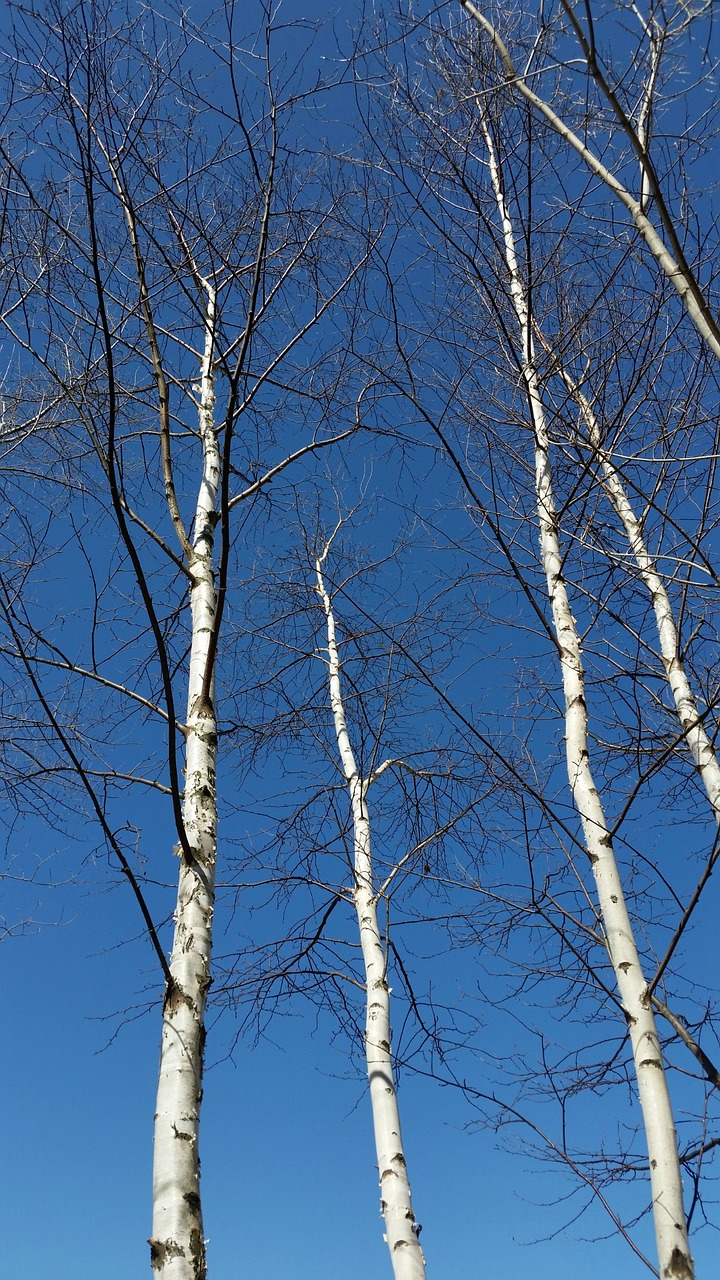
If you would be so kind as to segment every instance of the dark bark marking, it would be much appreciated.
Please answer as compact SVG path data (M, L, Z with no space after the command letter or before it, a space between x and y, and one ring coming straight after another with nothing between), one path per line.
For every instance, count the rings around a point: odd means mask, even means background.
M194 1138L194 1134L181 1131L173 1124L172 1126L174 1133L175 1138L185 1141L192 1142Z
M663 1271L663 1276L668 1277L677 1277L681 1280L692 1280L693 1272L691 1264L688 1255L677 1246L675 1246L672 1253L669 1264Z
M155 1270L160 1270L164 1267L166 1260L175 1257L184 1256L184 1251L180 1245L175 1241L171 1239L163 1241L151 1238L148 1241L150 1246L151 1256L151 1267Z
M172 1013L183 1004L186 1004L188 1008L193 1009L193 1002L180 987L175 980L171 978L167 984L166 989L163 1009L165 1013Z
M193 1269L196 1280L206 1280L207 1272L204 1243L202 1232L197 1229L193 1229L190 1234L190 1250L193 1263Z

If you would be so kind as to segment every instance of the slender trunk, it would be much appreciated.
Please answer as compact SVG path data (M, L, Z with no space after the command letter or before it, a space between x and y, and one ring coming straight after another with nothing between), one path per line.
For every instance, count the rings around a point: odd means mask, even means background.
M562 370L563 378L580 409L594 454L601 466L603 486L623 528L643 582L650 596L655 616L663 664L682 730L693 760L705 788L716 822L720 823L720 765L714 748L704 727L696 699L691 687L682 657L678 633L668 592L645 542L641 525L636 516L620 476L610 456L603 446L600 427L591 404L578 386L573 383L566 371Z
M214 294L207 285L206 340L201 375L199 424L203 453L203 474L197 504L190 566L193 576L190 597L192 629L187 708L186 785L183 812L185 828L194 861L181 857L173 949L170 964L171 981L165 996L155 1130L153 1238L150 1242L152 1267L166 1280L206 1280L206 1259L200 1196L198 1140L202 1087L205 1003L209 986L217 838L216 770L217 738L214 702L201 696L216 608L213 555L220 462L214 419L214 390L212 364L214 333Z
M514 66L508 50L495 27L471 0L458 0L464 9L490 38L504 68L507 84L533 106L552 128L582 159L588 168L626 208L637 230L668 280L678 293L689 316L699 333L716 357L720 359L720 327L682 250L677 234L671 236L675 243L675 256L667 247L662 237L644 211L644 199L637 200L613 172L609 170L583 139L560 118L550 105L537 95ZM643 174L650 176L650 167L646 163ZM656 196L659 205L661 194L658 189Z
M642 970L609 829L591 769L588 730L588 715L580 642L565 583L553 490L548 433L535 361L529 311L516 256L513 230L507 207L493 141L479 102L478 105L489 157L490 176L502 226L506 264L509 272L511 297L519 329L523 380L527 394L535 442L535 474L541 555L560 657L565 709L567 774L574 801L581 820L586 848L592 866L608 949L629 1030L648 1151L655 1231L661 1276L691 1280L694 1273L687 1233L677 1140L658 1033Z
M328 645L328 668L331 704L342 767L349 791L353 820L355 867L354 898L366 979L366 1057L381 1194L381 1207L395 1280L425 1280L425 1262L419 1242L403 1145L392 1061L390 1030L390 991L388 987L386 957L378 922L377 899L374 891L370 824L366 798L368 783L359 773L349 738L340 683L340 665L331 600L325 586L322 568L325 555L316 561L317 589L326 618Z

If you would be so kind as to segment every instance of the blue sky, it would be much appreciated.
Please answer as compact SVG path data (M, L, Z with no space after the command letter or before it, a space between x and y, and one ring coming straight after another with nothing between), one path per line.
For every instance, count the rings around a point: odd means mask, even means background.
M6 1274L14 1279L92 1277L100 1264L107 1280L118 1280L147 1269L151 1135L158 1033L154 1013L124 1026L108 1046L119 1003L128 998L126 971L117 974L117 955L103 953L118 924L111 897L93 896L74 905L75 919L4 947L6 994L4 1014L10 1049L3 1061L3 1096L7 1099L2 1187ZM269 1040L237 1048L234 1062L212 1066L207 1074L203 1124L203 1176L210 1267L221 1280L245 1273L267 1280L290 1268L302 1280L346 1276L351 1280L386 1272L369 1110L360 1066L312 1031L308 1018L277 1025ZM610 1264L626 1275L640 1274L622 1241L587 1241L604 1223L589 1218L550 1241L536 1240L563 1223L564 1210L554 1203L563 1184L524 1155L499 1152L492 1133L466 1133L467 1108L430 1082L406 1079L400 1094L417 1214L431 1275L483 1275L499 1271L520 1278L530 1273L545 1278L580 1267L589 1280L600 1280ZM710 1238L696 1247L697 1263L711 1276L714 1244Z
M304 987L257 1036L247 1006L234 1004L233 981L248 963L261 975L345 876L346 818L320 661L320 617L311 600L311 547L343 510L349 517L332 560L353 730L367 760L378 732L381 756L399 752L437 768L431 813L388 777L371 795L377 865L390 867L414 838L487 793L407 881L392 908L393 932L422 1009L454 1044L448 1067L472 1088L519 1106L558 1140L562 1108L528 1074L541 1055L565 1068L580 1054L583 1079L605 1067L613 1077L563 1103L571 1140L588 1153L627 1145L642 1163L636 1104L624 1078L621 1025L591 989L570 1003L575 961L536 921L509 931L482 893L521 895L526 889L526 831L539 870L567 908L595 919L565 867L576 825L562 773L562 727L552 644L427 425L433 416L461 446L491 515L493 486L506 532L543 612L526 436L517 424L514 384L493 391L501 350L468 280L443 274L441 245L421 215L444 217L443 193L429 172L424 210L413 209L417 175L386 217L373 267L255 401L238 440L237 471L248 476L308 438L321 403L325 430L344 428L369 377L368 433L339 456L328 451L273 486L272 503L239 509L220 683L225 728L219 770L222 812L216 982L210 1019L201 1152L210 1278L352 1280L388 1274L362 1057L341 1025L363 1015L356 987L338 1014L314 1007ZM10 1280L114 1280L149 1270L151 1142L159 1037L159 974L136 907L78 791L60 774L51 778L34 814L26 790L7 820L2 1003L8 1044L0 1070L6 1109L0 1178L5 1268ZM412 1059L401 1075L400 1099L414 1200L431 1276L623 1276L645 1273L601 1209L579 1214L574 1181L533 1154L530 1130L509 1123L493 1133L459 1090L432 1080L411 1021L402 970L394 963L396 1050ZM22 591L29 618L77 661L156 697L157 682L135 589L108 517L101 473L84 457L65 467L67 453L84 438L68 414L30 465L18 449L5 456L6 493L19 513L4 526L7 573L17 575L35 540L43 549ZM649 627L649 613L612 581L595 609L607 565L590 536L604 518L577 493L567 451L560 467L571 549L609 804L619 814L636 778L624 736L638 696L645 735L637 754L657 749L669 720L655 668L631 629ZM324 174L331 174L358 223L326 232L338 256L313 265L328 290L384 205L376 188L366 205L350 155L360 151L355 95L335 45L348 46L344 14L318 2L307 16L321 25L312 46L292 4L276 44L303 89L339 66L347 86L310 98L285 121L287 153L303 160L303 216L322 202ZM644 786L618 840L650 962L662 953L714 835L683 763ZM717 401L717 379L691 390L695 349L679 321L677 344L617 428L640 490L654 482L656 457L644 438L677 393L676 446L696 453L666 478L674 518L692 530ZM93 765L163 777L163 727L47 669L44 687ZM108 789L107 813L140 875L165 946L170 944L175 838L165 796L122 785ZM129 353L121 369L126 404L128 486L149 520L164 532L147 365ZM34 333L47 323L51 361L68 333L70 361L98 352L89 330L67 322L92 295L86 280L74 287L73 264L27 323ZM246 171L241 157L200 188L199 208L213 207L215 242L243 260L245 224L229 237ZM708 890L673 994L702 1010L715 948ZM197 376L185 343L196 341L197 315L177 289L161 314L178 389ZM65 761L12 715L32 712L15 662L4 671L9 763L32 742L44 767ZM693 583L683 600L692 624L696 672L710 701L716 650L708 592ZM172 653L182 671L186 590L146 541ZM258 343L258 362L312 307L312 269L287 288ZM123 224L109 197L105 258L120 335L133 333L132 307L123 313L126 260L111 258ZM597 298L586 340L592 357L613 306L625 316L650 287L639 268L616 298ZM322 963L358 976L351 910L337 910ZM39 95L18 107L22 126L39 113L27 172L37 178L58 128ZM190 510L195 479L185 390L175 400L181 498ZM675 1094L683 1141L692 1146L697 1092L676 1047ZM500 743L550 805L520 802L487 743ZM5 338L6 385L29 400L36 392L28 363ZM645 1209L645 1179L636 1177L608 1195L626 1220ZM536 199L547 198L547 236L563 222L551 171L538 168ZM671 565L687 552L680 534L664 532L657 506L646 522ZM282 896L253 887L267 875L286 889L297 868L311 868L316 888ZM399 393L408 373L391 341L398 331L421 387L417 404ZM699 1274L713 1275L713 1229L693 1241ZM472 422L484 413L492 424L486 456L473 443ZM163 251L162 213L136 178ZM223 316L230 336L243 311L240 288ZM641 1250L653 1251L647 1217L632 1231ZM624 253L623 226L596 269ZM584 183L559 165L571 204ZM378 135L388 98L369 97ZM260 742L243 728L253 716L269 726ZM183 143L181 119L166 161L171 170ZM224 125L215 118L197 144L216 142ZM47 162L61 193L64 153ZM637 687L618 667L617 654L646 681ZM379 191L392 190L387 142ZM263 114L249 89L251 115L261 139ZM407 172L429 154L408 144ZM393 314L380 259L395 282ZM343 326L353 318L354 367ZM585 242L567 260L578 273ZM581 282L594 289L594 261ZM278 664L284 680L263 684ZM298 822L275 835L295 809ZM528 981L534 965L548 981Z

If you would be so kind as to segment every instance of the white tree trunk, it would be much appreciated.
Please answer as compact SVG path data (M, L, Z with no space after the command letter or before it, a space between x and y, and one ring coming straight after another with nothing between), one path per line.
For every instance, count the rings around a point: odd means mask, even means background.
M588 716L580 643L566 588L553 490L547 426L539 387L527 300L516 257L514 236L492 139L479 101L478 106L488 152L490 176L501 222L513 306L518 324L523 378L529 404L535 443L535 474L541 555L560 657L565 708L567 774L574 801L581 820L586 848L595 880L608 950L626 1018L631 1042L648 1151L654 1222L661 1276L692 1280L694 1273L687 1233L676 1133L655 1019L649 1000L604 809L591 770L588 733Z
M213 562L215 512L220 471L220 460L214 418L213 346L214 342L214 292L206 283L208 301L205 319L206 339L200 386L199 428L203 451L203 471L195 517L190 598L192 629L187 708L186 785L183 810L184 827L194 860L191 864L182 852L170 971L172 981L167 990L164 1009L154 1144L154 1205L151 1253L152 1267L166 1280L204 1280L206 1273L205 1248L200 1198L198 1139L202 1087L205 1003L210 981L211 938L214 901L217 837L216 768L217 740L214 700L201 698L216 607Z
M640 523L637 519L621 478L609 454L602 444L601 430L590 401L563 369L562 376L580 409L594 454L601 466L603 486L623 528L643 582L650 596L655 616L663 664L680 723L692 757L706 791L716 822L720 823L720 766L716 752L704 727L682 658L678 633L669 595L646 544Z
M381 1207L395 1280L425 1280L425 1261L419 1242L403 1145L392 1061L390 1023L390 991L388 987L386 957L378 922L377 899L374 891L370 824L366 799L368 784L359 774L348 733L340 682L340 665L331 600L325 586L322 568L325 555L316 561L317 589L326 618L328 646L328 670L331 704L342 767L349 791L353 818L355 870L354 898L366 979L366 1057L381 1194Z
M640 200L636 199L618 178L600 159L581 137L577 135L553 109L550 105L537 95L514 66L508 50L497 29L471 0L458 0L465 11L472 17L491 40L501 60L509 86L531 104L553 129L582 159L588 168L626 208L637 230L668 280L678 293L688 314L699 333L716 357L720 359L720 333L717 323L688 264L678 262L645 212L644 182Z

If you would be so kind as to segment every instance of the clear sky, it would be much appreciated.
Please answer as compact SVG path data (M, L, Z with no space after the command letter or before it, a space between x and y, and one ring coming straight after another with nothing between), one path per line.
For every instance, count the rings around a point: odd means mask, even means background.
M346 885L347 808L338 778L311 583L313 540L351 510L333 564L351 722L365 760L397 752L434 771L433 788L399 788L390 772L373 797L377 864L390 869L409 846L465 806L469 813L411 869L390 911L402 964L391 961L403 1125L416 1214L431 1277L637 1277L647 1273L601 1207L553 1161L539 1136L496 1109L496 1131L448 1076L521 1109L559 1142L564 1127L586 1155L628 1149L628 1181L606 1193L625 1221L642 1215L648 1201L638 1114L618 1014L587 979L576 949L554 945L552 928L509 918L489 895L527 893L527 850L562 908L582 916L573 944L585 956L593 899L568 873L577 826L562 774L564 728L533 515L531 446L511 368L498 392L492 379L508 350L489 334L494 312L477 284L438 269L439 220L467 221L466 192L446 202L418 137L363 139L362 107L377 124L393 96L357 93L338 49L351 47L345 13L322 1L284 6L287 26L276 35L276 75L308 92L285 121L281 198L302 207L277 257L307 234L311 211L336 256L314 258L297 285L277 284L277 312L257 339L256 366L311 314L315 288L328 294L354 263L344 298L260 391L242 423L232 484L240 484L307 440L351 424L361 387L368 434L272 483L272 499L237 509L225 648L221 651L221 888L217 916L217 980L211 999L200 1156L210 1280L362 1280L389 1275L360 1042L342 1030L363 1015L351 908L345 901L333 916L320 967L340 967L348 1004L333 1014L312 1004L307 973L258 1034L227 989L251 956L261 980L332 886ZM150 1272L152 1130L160 1031L160 976L135 903L85 806L62 772L25 785L13 810L11 768L30 744L43 770L67 762L43 742L6 635L2 671L8 787L2 945L2 1271L11 1280L120 1280ZM648 607L617 586L608 524L575 477L576 453L558 446L558 467L599 743L613 817L631 797L618 841L650 962L661 956L715 834L685 760L657 778L645 761L662 756L673 729ZM76 661L156 698L158 685L135 587L111 528L100 469L71 451L81 437L69 412L31 463L14 443L4 456L6 567L11 580L40 547L22 591L28 618ZM667 492L674 533L663 533L664 509L655 494L645 516L671 577L687 557L685 525L706 521L706 555L717 553L713 495L701 502L719 386L704 374L672 300L673 345L656 365L638 339L641 390L620 410L614 378L631 381L632 361L619 340L600 396L638 492ZM132 353L133 305L123 311L130 258L112 257L125 225L104 188L104 251L126 415L128 488L152 527L171 538L160 503L151 377ZM198 165L185 210L192 234L196 200L214 244L244 268L222 320L228 344L241 320L247 264L241 184L253 184L243 145L205 172L198 160L219 144L233 102L220 96L210 126L185 147L187 119L166 119L169 172L180 154ZM45 687L99 778L112 768L163 782L163 726L46 668ZM166 796L121 782L108 788L107 815L142 878L164 947L170 948L175 837ZM602 214L566 253L580 303L608 262L627 269L615 296L594 298L584 333L589 364L614 307L623 325L651 326L649 291L624 222ZM88 290L73 295L75 262L62 258L53 296L28 309L28 332L48 331L47 365L89 351L83 395L103 422L96 331L84 321ZM195 482L187 426L198 336L194 288L184 278L161 313L177 417L172 421L182 500L189 512ZM58 139L45 190L69 221L78 190L61 178L71 140L60 114L40 118L43 93L25 98L24 70L16 82L16 113L33 182ZM581 192L596 216L602 197L558 161L559 187L538 167L537 244L573 214ZM701 1017L715 957L709 891L673 994ZM683 595L698 680L712 706L715 647L710 595L691 578ZM169 649L183 671L187 583L168 572L157 592ZM174 245L141 172L137 185L157 292ZM698 1093L676 1044L674 1086L682 1143L693 1146ZM487 506L483 516L438 450L431 419L449 431ZM39 392L6 331L2 348L8 393L22 406ZM409 1007L406 973L423 1012L456 1051L431 1063ZM264 139L258 84L256 31L242 46L252 137ZM527 1074L541 1060L593 1087L553 1097ZM694 1237L699 1276L720 1275L713 1229ZM213 86L208 49L190 69L180 58L176 85ZM674 432L687 455L679 474L657 461ZM509 760L552 805L517 798ZM648 1215L632 1228L639 1248L654 1256ZM494 262L477 217L457 255L476 239ZM468 443L478 420L488 424L487 452ZM358 245L372 244L372 271L356 271ZM299 867L316 879L312 891L289 889ZM331 182L347 222L324 213ZM166 564L149 539L141 546L146 565ZM266 717L263 736L249 734L244 716ZM26 261L53 252L37 233ZM518 178L518 208L532 216L532 201ZM341 82L331 92L309 93L319 77ZM547 272L538 272L538 298L552 295ZM512 563L490 532L496 516ZM627 750L636 711L643 733ZM381 75L401 60L397 42ZM257 887L266 874L283 893Z
M158 1032L156 1011L123 1025L109 1044L119 1008L139 991L128 991L127 953L107 950L118 934L117 895L101 896L73 895L64 923L3 946L7 1054L3 1054L4 1158L1 1171L4 1273L13 1280L91 1280L100 1270L107 1280L148 1273L146 1238L150 1233L151 1142ZM308 1018L280 1022L267 1040L237 1047L234 1063L213 1064L213 1048L223 1036L211 1033L203 1121L203 1177L210 1266L218 1280L244 1275L267 1280L290 1272L300 1280L359 1280L387 1274L369 1107L360 1064L327 1044ZM589 1216L550 1240L542 1239L573 1215L572 1206L555 1203L565 1184L523 1154L520 1134L513 1155L500 1152L491 1132L466 1133L467 1109L446 1089L408 1077L400 1092L416 1209L431 1276L535 1275L543 1279L580 1270L587 1280L601 1280L610 1265L623 1275L643 1274L623 1242L589 1239L607 1230L603 1218ZM701 1237L696 1259L708 1277L716 1273L714 1240Z

